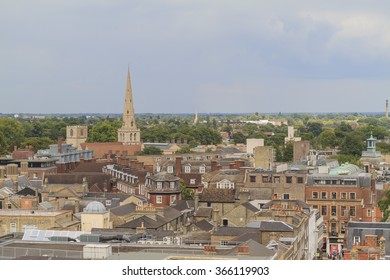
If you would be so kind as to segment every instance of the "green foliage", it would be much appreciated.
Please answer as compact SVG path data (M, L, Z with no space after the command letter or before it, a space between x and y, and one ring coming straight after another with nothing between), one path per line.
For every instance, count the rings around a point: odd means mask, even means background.
M188 146L184 147L183 146L180 150L176 151L176 154L183 154L190 153L192 152L190 147Z
M234 132L233 139L234 143L237 144L241 143L244 144L246 143L246 139L247 139L245 136L242 132L236 132L235 134Z
M0 120L0 152L3 154L8 153L12 151L14 146L20 146L24 138L24 134L25 130L22 124L18 121L13 119L7 118L3 118L1 119Z
M364 136L365 135L363 135L357 131L353 131L346 134L344 139L340 146L341 154L351 155L356 156L361 156L362 151L365 149Z
M331 147L331 148L335 147L338 143L336 135L333 129L324 129L318 137L318 144L322 146L322 148Z
M348 163L350 163L359 166L361 165L359 161L360 160L360 156L344 154L340 154L340 153L331 157L338 160L339 164Z
M159 155L163 154L163 151L157 147L151 146L147 147L145 147L142 152L139 153L139 155Z
M376 147L378 151L385 153L390 153L390 144L388 143L382 142L378 142L380 143L376 143Z
M115 120L111 121L109 120L105 120L93 126L89 133L89 137L88 142L115 142L118 140L117 137L117 129L121 127L121 123L119 120Z
M181 179L180 181L181 195L181 199L184 200L193 200L194 198L194 191L191 189L186 187L184 182L185 181Z
M383 214L382 222L386 222L388 220L390 213L389 207L390 205L390 190L389 190L385 193L385 197L382 200L378 201L378 206L382 212Z
M22 144L22 146L32 146L34 152L36 152L41 149L47 149L50 144L54 144L56 142L51 139L47 137L28 137L30 138L25 138L25 139Z

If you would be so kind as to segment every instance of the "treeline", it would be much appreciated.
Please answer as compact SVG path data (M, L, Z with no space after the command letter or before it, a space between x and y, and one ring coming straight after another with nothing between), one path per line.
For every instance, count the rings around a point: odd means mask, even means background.
M389 127L390 123L388 119L380 116L368 116L361 114L327 114L317 115L313 114L265 115L256 114L241 116L236 115L232 116L227 115L222 117L205 115L199 115L199 124L193 124L193 116L183 116L185 117L146 114L137 117L137 125L141 130L141 141L146 142L168 142L174 139L179 142L187 142L190 148L199 145L220 144L222 140L221 133L228 137L232 143L246 143L246 138L265 138L265 145L274 147L276 151L276 161L291 161L293 156L292 145L284 143L284 139L287 135L287 125L275 126L271 124L263 125L236 122L239 120L284 119L296 129L295 136L309 141L314 149L336 149L340 151L339 158L343 161L356 161L361 156L361 152L366 149L366 140L371 135L383 142L377 143L377 150L384 152L390 152L390 144L383 140L390 136ZM47 148L49 144L56 143L59 137L66 139L66 125L86 125L89 129L88 142L110 142L117 141L117 130L121 125L122 119L99 116L94 116L89 118L83 117L48 118L43 120L0 118L0 154L4 155L11 152L14 146L23 147L30 145L35 150ZM190 151L184 148L182 152Z

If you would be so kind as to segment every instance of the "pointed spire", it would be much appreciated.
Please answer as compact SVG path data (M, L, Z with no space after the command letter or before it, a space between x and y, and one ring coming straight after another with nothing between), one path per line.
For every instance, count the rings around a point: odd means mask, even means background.
M128 65L127 81L126 84L126 89L124 107L122 121L122 127L118 131L118 141L127 144L140 144L140 132L136 125L135 118L132 91L130 75L130 69Z

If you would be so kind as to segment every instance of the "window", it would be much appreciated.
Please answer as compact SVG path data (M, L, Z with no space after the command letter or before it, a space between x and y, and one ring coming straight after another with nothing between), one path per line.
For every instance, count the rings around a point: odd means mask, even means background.
M314 199L318 199L318 192L312 192L312 198Z
M356 193L349 193L349 199L354 200L356 199Z
M346 192L341 192L341 199L347 199L347 195Z
M360 243L360 236L354 236L353 241L354 245L357 245L355 244Z
M327 214L327 207L328 206L325 205L321 206L321 214L324 216L328 215Z
M167 172L169 173L173 173L173 165L172 167L171 165L167 167Z
M187 165L186 167L185 165L185 173L190 173L191 171L191 166Z
M274 183L280 183L280 177L276 176L275 178L274 176Z
M350 216L356 216L356 210L355 206L350 206Z
M337 214L337 206L331 206L331 214L332 216L336 216Z
M156 170L158 172L162 171L161 170L161 166L159 165L157 165Z
M345 230L345 225L343 222L341 225L341 233L345 233L346 229Z
M170 188L173 189L175 188L175 182L170 182Z
M337 199L337 193L335 192L331 192L331 198L333 199Z
M8 209L12 209L12 205L9 203L8 202L7 207Z
M175 195L171 195L170 198L170 204L173 204L175 201L176 200L176 196Z
M190 184L195 185L196 183L196 179L190 179Z
M199 173L203 173L201 174L205 173L206 169L205 170L205 166L200 166L199 169Z
M229 242L230 241L225 240L221 240L220 243L221 246L227 246Z
M367 217L371 217L371 209L367 209Z
M318 209L318 205L313 205L312 208L314 209Z
M111 200L106 200L105 204L107 205L105 206L111 206Z
M262 182L264 183L268 183L269 181L268 177L269 178L268 176L262 176Z
M16 232L16 223L10 223L10 233L12 233Z
M341 216L344 217L347 215L347 210L346 206L341 206Z
M256 176L250 176L250 182L256 182Z
M321 197L322 199L326 199L327 197L327 192L321 192Z
M156 196L156 204L162 204L162 196Z
M297 183L299 184L303 184L304 182L303 177L297 177Z
M290 195L288 193L284 193L286 194L283 194L283 199L289 200L290 199Z
M163 183L161 182L157 182L157 189L162 189L162 187Z
M286 179L286 183L292 183L292 177L291 176L287 176Z

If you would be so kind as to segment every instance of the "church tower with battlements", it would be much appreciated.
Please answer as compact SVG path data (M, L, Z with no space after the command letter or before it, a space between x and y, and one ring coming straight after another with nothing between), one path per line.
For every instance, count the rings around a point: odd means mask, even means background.
M118 129L118 142L120 142L124 145L137 145L141 144L140 135L140 131L136 126L134 110L131 84L130 75L130 71L128 68L127 83L126 88L124 108L122 122L122 127Z

